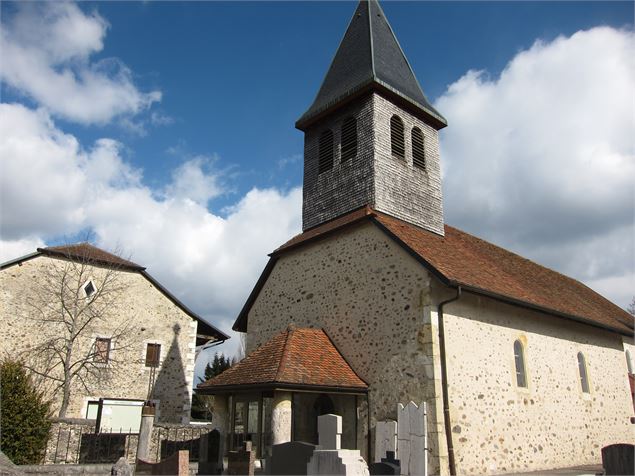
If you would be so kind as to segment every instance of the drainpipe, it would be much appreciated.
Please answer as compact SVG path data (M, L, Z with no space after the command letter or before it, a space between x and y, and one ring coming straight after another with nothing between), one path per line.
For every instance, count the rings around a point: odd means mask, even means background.
M461 297L462 291L461 286L458 286L456 296L442 302L438 306L439 345L440 350L441 378L444 419L444 424L448 451L449 471L451 476L456 476L456 471L455 458L452 437L449 404L447 366L446 358L445 337L444 328L443 307L448 304L457 300Z

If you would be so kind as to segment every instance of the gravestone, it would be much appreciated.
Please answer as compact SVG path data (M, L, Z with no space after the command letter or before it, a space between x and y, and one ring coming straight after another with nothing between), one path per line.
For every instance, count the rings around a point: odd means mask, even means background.
M395 458L395 453L392 451L388 451L386 457L381 459L381 461L369 465L369 471L371 475L401 475L400 466L400 461Z
M329 449L333 450L341 448L342 420L342 417L334 414L326 414L318 417L318 436L320 449L327 450Z
M375 434L375 446L374 461L378 463L382 461L386 456L388 452L393 452L393 455L397 454L397 422L393 421L381 421L376 423Z
M303 442L288 442L272 446L272 454L267 460L266 466L267 474L276 475L307 475L307 465L316 447L315 445Z
M201 436L200 443L199 473L209 475L218 475L222 474L223 468L223 440L222 435L218 429L214 429L209 433Z
M606 475L635 475L635 446L631 444L614 444L602 448L602 463Z
M125 457L120 457L116 463L112 466L110 475L114 476L132 476L133 474L132 468Z
M227 475L238 475L253 476L255 467L255 451L252 450L252 441L247 441L243 443L243 448L237 451L230 451L228 455L228 464Z
M415 476L427 475L427 425L426 404L424 403L418 406L412 401L405 406L398 403L397 454L401 464L401 471L404 476Z
M339 415L326 414L318 417L318 430L319 446L313 453L307 465L306 474L311 476L316 475L366 476L369 476L368 466L360 454L359 450L346 450L341 448L342 419Z

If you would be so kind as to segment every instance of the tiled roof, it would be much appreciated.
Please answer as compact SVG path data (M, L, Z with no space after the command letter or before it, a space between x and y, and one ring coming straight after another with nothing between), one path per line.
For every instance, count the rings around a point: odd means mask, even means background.
M68 245L47 247L43 248L38 248L37 251L47 255L89 262L99 264L104 264L134 270L143 270L145 268L135 263L103 250L87 243L77 243Z
M219 375L199 385L197 389L215 391L245 386L300 388L312 387L325 390L340 391L365 392L368 384L361 380L339 352L325 332L321 329L305 328L295 328L291 326L287 329L253 351L244 359Z
M363 0L359 3L313 103L295 125L301 129L307 127L315 118L328 112L342 103L370 90L378 90L405 101L406 105L425 115L437 129L448 125L445 120L426 98L394 34L382 9L377 0Z
M365 207L305 232L291 239L272 254L274 259L288 250L317 239L365 219L372 221L423 264L444 283L451 286L462 286L466 291L475 292L508 302L533 308L556 315L583 321L627 335L633 335L633 317L620 307L614 304L580 282L448 225L445 226L445 236L441 236L390 216ZM242 310L234 326L235 330L245 326L248 308ZM250 295L250 303L256 298Z

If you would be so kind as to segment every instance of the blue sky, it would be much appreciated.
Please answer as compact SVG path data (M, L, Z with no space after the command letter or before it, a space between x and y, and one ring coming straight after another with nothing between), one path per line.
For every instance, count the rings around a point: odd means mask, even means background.
M99 246L119 246L210 321L227 330L266 261L266 254L299 230L303 135L292 125L311 103L355 8L355 2L85 2L77 4L2 3L3 44L2 89L3 116L2 163L2 259L8 259L44 243L54 244L92 229ZM387 1L382 6L424 90L450 124L442 133L446 221L579 279L625 307L633 293L633 193L633 123L633 2L397 2ZM29 169L41 172L22 177Z

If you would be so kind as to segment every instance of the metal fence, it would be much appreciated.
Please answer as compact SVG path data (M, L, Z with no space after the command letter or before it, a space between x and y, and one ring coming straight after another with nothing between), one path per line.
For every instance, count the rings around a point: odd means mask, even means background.
M153 433L153 440L157 441L155 450L156 461L160 461L170 456L180 450L189 450L189 461L199 461L200 455L200 451L201 437L209 433L211 429L202 427L201 428L193 427L165 427L155 426Z
M135 461L138 438L138 432L124 429L107 433L96 433L85 427L67 427L59 426L52 429L44 458L45 464L86 464L115 463L120 457L124 457L130 461Z

